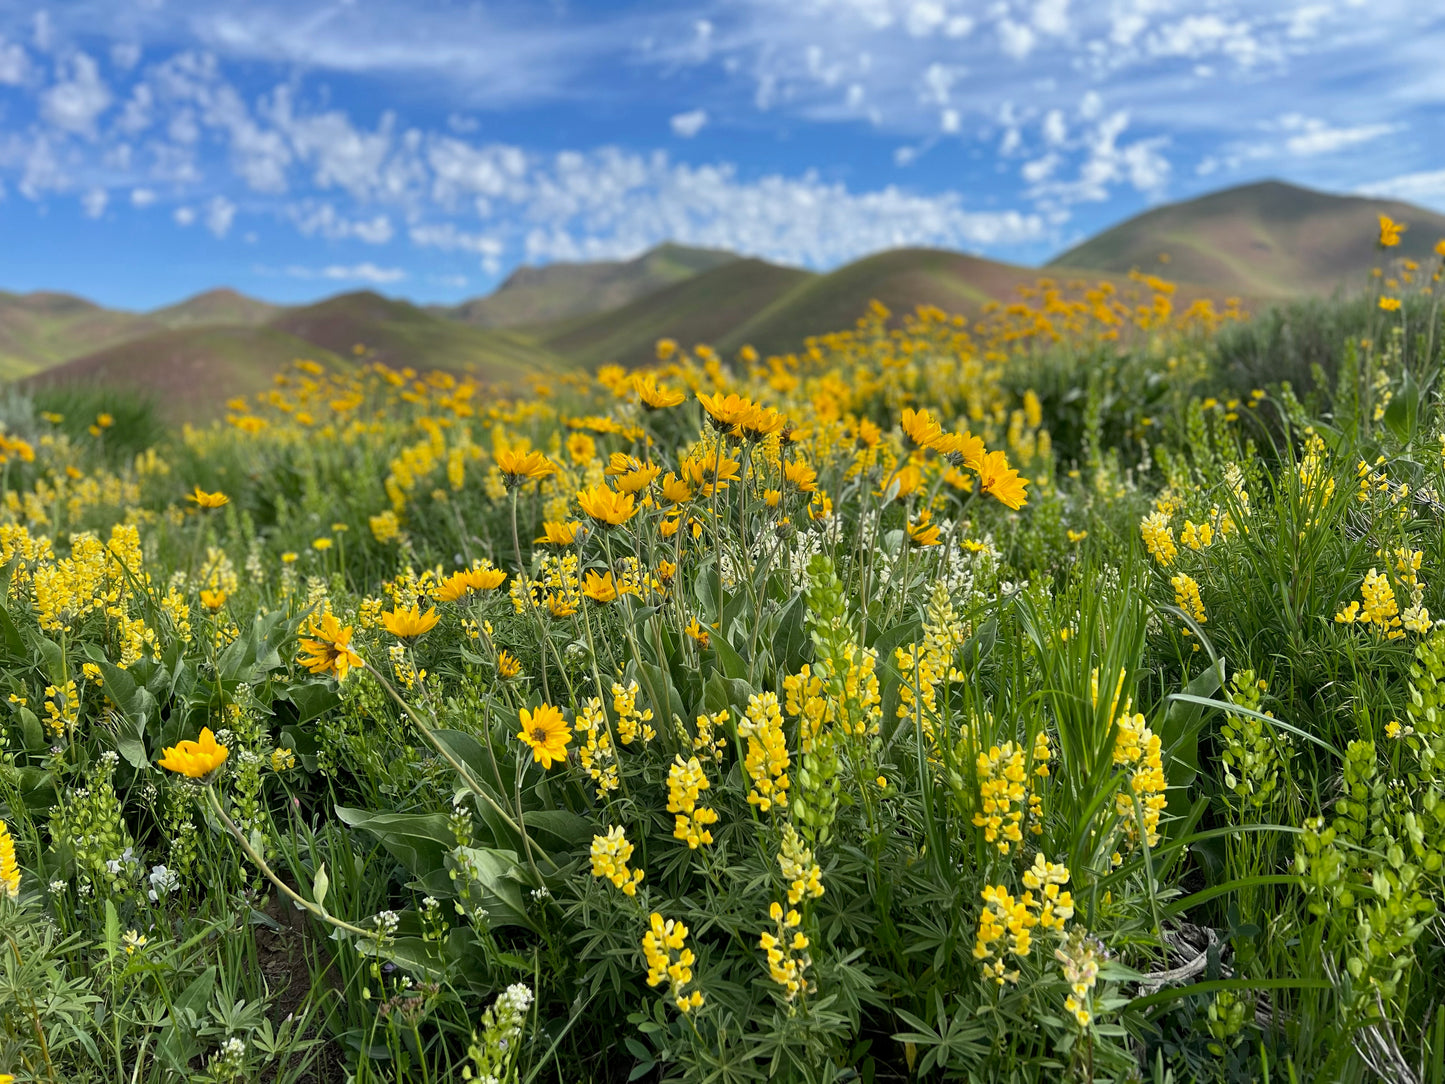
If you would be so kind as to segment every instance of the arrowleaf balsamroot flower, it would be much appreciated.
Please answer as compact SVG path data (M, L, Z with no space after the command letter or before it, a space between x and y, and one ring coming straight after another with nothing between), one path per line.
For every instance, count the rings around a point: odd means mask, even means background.
M1379 225L1379 245L1384 248L1395 247L1400 243L1402 234L1407 228L1406 224L1396 222L1387 215L1379 213L1378 217Z
M654 375L649 373L639 373L634 375L634 384L640 402L648 410L658 410L680 405L685 399L684 393L659 383Z
M511 489L524 481L533 481L545 478L557 472L557 467L540 452L503 448L496 453L496 464L507 486Z
M930 411L905 408L902 413L900 425L907 442L912 448L919 449L930 448L944 436L942 427Z
M618 596L618 592L611 571L599 575L596 571L590 571L586 573L581 593L588 598L600 603L609 603L615 601Z
M442 581L436 592L436 598L443 602L459 602L468 599L475 593L494 590L499 587L507 579L507 573L499 569L489 568L477 568L458 571Z
M618 526L635 516L637 509L635 497L631 494L621 494L605 485L598 485L578 492L577 497L578 505L585 514L600 524L608 526Z
M566 747L572 735L571 727L566 722L559 707L543 704L534 711L525 708L521 709L519 716L522 728L516 737L532 748L535 762L542 764L544 769L550 769L555 762L563 762L566 758Z
M229 754L228 748L218 743L209 727L201 729L198 741L183 740L175 746L164 749L162 758L157 762L162 767L194 779L207 777L225 762Z
M334 614L326 613L319 618L312 616L300 641L302 652L298 659L313 674L334 674L339 681L344 681L350 668L364 666L364 660L349 646L353 631L352 626L342 626Z
M214 509L219 508L229 503L229 497L221 491L207 492L196 486L193 493L187 496L187 500L192 502L204 509Z
M548 521L543 524L543 535L536 538L533 542L561 546L571 545L576 541L577 535L582 526L580 522L575 521L564 523Z
M18 899L19 895L20 876L13 839L4 821L0 819L0 894L12 900Z
M408 609L396 608L381 615L383 624L392 635L405 640L418 638L432 629L440 620L434 608L430 608L423 614L416 603Z
M1027 501L1026 487L1029 481L1020 477L1017 470L1009 467L1006 452L994 451L985 455L978 469L981 491L994 497L1010 509L1019 510Z

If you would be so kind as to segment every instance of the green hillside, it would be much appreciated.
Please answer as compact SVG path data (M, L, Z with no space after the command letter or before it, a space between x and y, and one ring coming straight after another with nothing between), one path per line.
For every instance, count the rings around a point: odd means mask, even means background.
M636 366L654 360L657 340L671 337L687 348L700 343L716 344L738 326L799 285L817 277L813 273L753 259L738 259L646 296L620 308L536 332L540 343L574 363L590 367L610 362Z
M749 342L765 354L796 350L808 336L850 327L876 298L900 316L920 305L935 305L949 312L975 313L987 300L1014 300L1018 286L1030 283L1039 276L1036 270L957 253L930 249L900 249L869 256L825 275L809 277L721 337L713 344L730 352Z
M229 288L218 288L201 293L176 304L155 310L147 314L149 318L170 328L216 325L231 325L252 326L265 323L281 312L283 307L248 296Z
M687 247L669 243L658 246L632 260L621 262L558 263L537 267L522 267L513 272L494 293L441 311L444 315L483 327L507 328L548 324L620 307L658 290L739 259L731 252Z
M236 395L251 395L271 387L274 372L304 356L332 368L350 364L340 356L280 330L268 327L219 326L166 330L116 345L53 367L31 379L41 385L104 384L128 387L152 394L171 421L208 420L220 413L226 400Z
M1378 266L1377 216L1382 213L1410 225L1394 255L1422 260L1445 234L1445 216L1399 201L1329 194L1271 181L1220 191L1192 200L1160 207L1136 216L1053 258L1049 267L1102 270L1123 273L1135 267L1173 279L1244 296L1271 298L1324 294L1361 283L1372 267Z
M163 325L143 315L105 309L79 297L56 292L38 292L21 295L0 292L0 379L13 379L29 375L79 355L157 331Z
M283 311L267 325L342 356L354 356L357 345L364 348L365 356L396 367L435 368L468 373L488 380L507 381L537 370L547 371L565 363L525 337L507 331L482 328L437 316L405 301L389 299L368 290L336 296L313 305Z

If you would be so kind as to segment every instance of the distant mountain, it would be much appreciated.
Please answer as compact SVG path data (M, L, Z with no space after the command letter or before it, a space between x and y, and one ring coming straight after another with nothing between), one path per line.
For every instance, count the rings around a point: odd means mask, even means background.
M654 361L657 340L670 337L689 348L699 343L715 344L802 283L817 278L812 272L784 267L753 259L737 259L614 309L570 321L536 332L539 343L575 364L591 368L611 361L634 366Z
M869 256L824 275L812 277L780 297L714 343L719 349L734 350L748 342L764 353L796 350L808 336L850 328L875 298L899 316L921 305L933 305L951 313L976 313L989 300L1016 300L1018 287L1036 282L1040 271L940 249L897 249Z
M159 330L162 324L139 314L107 310L84 299L63 293L39 292L21 295L0 292L0 379L12 379L25 376L79 355Z
M897 249L867 257L823 275L753 260L739 260L616 309L566 323L538 334L540 343L578 365L591 367L608 362L642 366L655 358L655 341L666 336L689 348L703 342L729 354L749 344L765 354L797 351L809 336L850 328L876 298L899 316L929 304L951 313L976 314L988 300L1016 301L1019 287L1034 284L1042 273L1038 270L943 250ZM1183 289L1180 298L1187 301L1198 294ZM1104 276L1122 284L1123 276Z
M1320 295L1359 285L1382 258L1377 245L1377 216L1382 213L1409 225L1402 242L1391 254L1423 260L1445 233L1445 216L1400 201L1328 194L1273 180L1215 192L1192 200L1154 208L1101 233L1049 261L1048 267L1126 272L1135 267L1174 280L1257 299Z
M566 366L566 362L538 345L507 332L478 328L433 315L407 302L388 299L369 291L336 296L314 305L287 309L272 307L275 314L268 323L197 324L154 331L51 367L33 378L44 383L109 381L158 392L163 411L175 420L202 420L219 414L226 399L267 389L275 372L302 357L339 371L357 363L357 346L366 359L422 370L443 369L502 384ZM254 315L263 303L244 298L206 295L176 307L191 306L191 313L231 309L239 316Z
M169 328L224 325L254 326L265 323L281 312L283 307L242 294L230 288L220 288L203 292L176 304L155 310L147 315L151 319Z
M517 269L491 294L440 311L446 316L483 327L508 328L545 325L620 307L651 293L739 259L732 252L688 247L669 243L654 248L633 260L622 262L558 263Z
M345 357L351 357L359 345L368 357L395 366L469 373L490 380L504 381L536 370L547 371L566 363L531 340L506 330L482 328L434 314L406 301L389 299L368 290L335 296L312 305L282 311L266 325Z
M38 384L104 383L128 386L154 393L164 414L173 421L207 421L219 414L226 399L239 395L251 395L273 387L272 375L298 358L309 358L336 370L350 363L334 354L278 329L236 325L165 330L106 348L52 367L32 378Z

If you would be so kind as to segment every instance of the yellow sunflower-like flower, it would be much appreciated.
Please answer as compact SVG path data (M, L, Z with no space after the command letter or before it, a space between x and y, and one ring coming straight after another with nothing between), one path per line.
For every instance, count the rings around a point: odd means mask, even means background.
M536 538L533 542L562 546L572 545L576 540L577 535L582 526L580 522L575 521L566 523L548 521L543 524L543 535Z
M544 769L550 769L555 762L563 762L566 758L566 747L572 735L571 728L564 719L560 708L543 704L534 711L523 708L519 716L522 728L516 737L532 748L535 763L541 763Z
M442 581L436 592L436 599L445 602L458 602L468 598L475 593L494 590L506 581L507 573L499 569L489 568L477 568L458 571Z
M498 653L497 670L500 677L506 680L514 679L522 674L522 667L520 661L504 649Z
M164 748L159 766L194 779L199 779L208 776L223 764L229 755L228 747L218 744L212 731L208 728L203 728L197 741L183 740L173 747Z
M193 493L188 496L187 500L192 502L205 509L214 509L219 508L229 503L229 497L221 491L207 492L196 486Z
M1378 217L1379 225L1379 245L1386 248L1397 246L1401 240L1401 235L1407 228L1405 224L1396 222L1387 215L1379 213Z
M334 674L339 681L344 681L350 668L364 666L364 660L349 646L353 631L352 626L342 626L334 614L326 613L318 619L314 615L309 622L300 641L302 652L298 659L313 674Z
M418 605L414 604L408 609L397 608L381 615L384 626L393 635L401 639L415 639L430 631L440 620L434 608L429 608L423 615Z
M713 428L718 431L736 433L740 424L758 407L753 401L735 394L723 395L719 393L714 395L698 392L698 400L706 412Z
M907 441L913 448L920 449L932 447L944 434L940 424L930 411L905 408L902 412L900 426Z
M609 526L617 526L632 518L637 510L635 498L632 494L621 494L602 483L589 489L580 491L577 495L578 505L584 513L598 523Z
M1018 471L1009 467L1006 454L1002 451L994 451L985 455L978 471L980 480L981 491L994 497L1006 506L1014 510L1021 508L1027 501L1026 488L1029 480L1020 477Z
M508 487L514 487L524 481L534 481L547 477L557 472L557 467L541 453L536 451L521 451L510 448L503 448L496 453L496 464Z
M680 405L685 399L684 393L659 383L654 375L649 373L636 373L634 377L634 385L640 402L648 410L658 410Z
M596 571L590 571L586 574L582 590L583 595L599 603L611 603L619 596L611 571L599 575Z

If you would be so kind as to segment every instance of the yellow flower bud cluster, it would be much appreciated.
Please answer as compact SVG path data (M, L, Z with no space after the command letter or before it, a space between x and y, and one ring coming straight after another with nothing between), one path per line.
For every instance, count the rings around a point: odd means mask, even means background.
M791 1002L801 993L815 991L816 987L807 981L806 972L812 962L807 950L810 944L809 939L799 928L802 919L798 911L790 909L785 913L781 905L775 901L770 906L770 916L775 923L775 931L764 931L760 936L759 947L766 953L770 976L773 981L784 988L786 1000Z
M693 951L685 945L689 928L680 921L671 919L664 920L660 913L653 912L650 917L650 929L643 935L642 946L648 968L647 983L651 988L667 982L670 995L681 1012L688 1013L704 1004L704 997L701 991L696 989L689 994L684 989L693 979L692 966L696 961Z
M697 805L701 792L708 789L710 784L698 758L694 756L685 762L678 754L669 770L667 811L675 814L674 838L687 842L689 849L695 850L702 845L711 845L713 838L707 826L718 822L718 814L710 807Z
M581 766L590 776L596 785L597 798L601 799L619 787L619 771L611 734L608 730L601 698L591 696L577 714L575 728L579 740L578 753Z
M1126 700L1121 714L1116 720L1116 737L1113 759L1114 764L1129 769L1127 784L1115 795L1115 810L1123 820L1126 835L1133 843L1139 840L1139 828L1135 805L1136 799L1140 808L1147 845L1154 848L1161 838L1158 829L1161 814L1166 805L1166 782L1162 766L1162 741L1147 724L1142 713L1130 713L1130 703Z
M789 781L788 774L790 759L783 731L780 707L775 693L765 692L750 697L745 721L738 723L738 735L746 741L744 766L752 785L747 801L763 812L787 810Z
M1006 742L1001 747L996 745L978 754L976 762L982 808L972 817L974 826L984 828L984 841L996 845L1001 854L1009 854L1015 844L1021 843L1025 803L1027 796L1025 758L1024 751L1012 742Z
M619 683L612 683L613 708L617 715L617 726L618 740L624 745L629 745L640 735L645 743L650 743L655 738L655 731L651 724L653 713L651 708L641 710L637 709L637 699L641 689L635 679L625 688Z
M789 881L788 900L791 905L796 905L806 897L816 899L824 895L824 887L821 880L821 869L814 859L813 852L806 845L790 823L785 827L778 860L784 879Z
M1049 862L1040 854L1036 854L1034 863L1022 876L1026 891L1016 899L1004 885L986 885L981 894L985 906L980 915L973 956L983 964L983 975L999 985L1018 981L1019 971L1006 969L1005 955L1024 960L1030 954L1034 928L1063 934L1065 923L1074 915L1071 893L1061 890L1071 876L1066 866Z
M597 878L606 878L627 896L634 896L638 886L644 878L644 870L629 870L628 864L634 849L634 845L627 840L623 826L612 826L605 835L594 835L591 846L592 875Z
M1141 521L1140 528L1141 536L1147 551L1160 565L1168 567L1177 555L1178 549L1175 543L1168 513L1156 510Z

